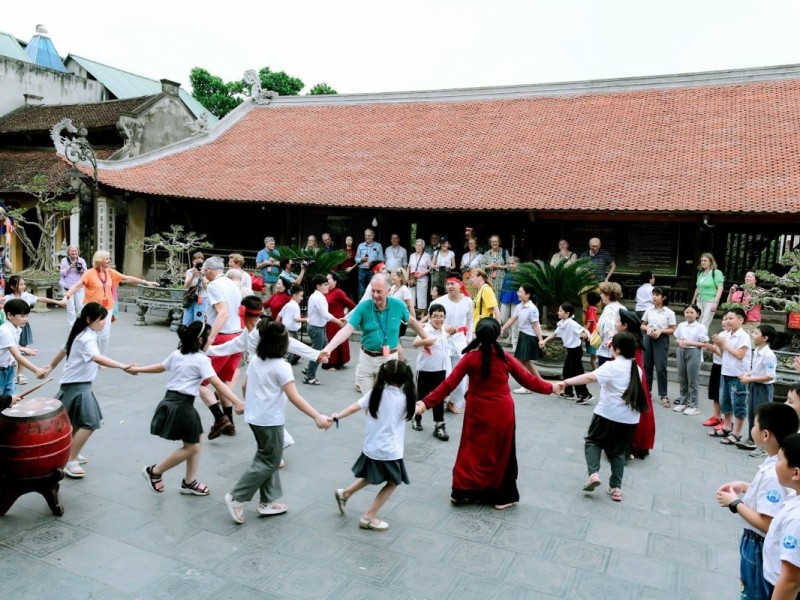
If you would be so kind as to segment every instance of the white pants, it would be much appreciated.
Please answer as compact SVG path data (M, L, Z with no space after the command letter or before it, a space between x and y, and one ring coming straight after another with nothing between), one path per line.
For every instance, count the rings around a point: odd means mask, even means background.
M83 288L79 288L70 299L66 300L66 306L68 317L68 324L71 328L76 319L80 314L83 308L85 291ZM68 291L68 288L63 288L64 292Z
M465 405L465 393L467 388L469 377L464 376L454 390L450 393L449 400L459 409L463 409ZM453 369L463 356L463 355L459 353L455 354L451 354L450 358Z
M109 344L112 319L112 312L110 309L105 320L103 330L98 333L98 346L101 355L106 356Z
M370 356L361 351L355 373L356 385L358 385L362 394L366 394L374 387L378 372L381 366L386 362L399 359L397 351L387 356L380 355L376 357Z
M427 276L421 279L417 279L415 285L416 300L415 307L423 310L427 309L427 299L430 281L429 276Z
M698 302L698 305L701 310L699 321L705 326L710 338L710 333L709 329L715 313L711 311L711 307L715 304L712 300L708 302Z

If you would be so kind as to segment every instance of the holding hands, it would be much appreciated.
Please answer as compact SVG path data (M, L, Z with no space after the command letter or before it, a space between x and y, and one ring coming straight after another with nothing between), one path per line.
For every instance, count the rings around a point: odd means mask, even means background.
M721 507L728 507L733 501L738 499L738 494L744 494L749 487L749 483L742 481L734 481L723 485L716 491L716 499Z
M552 383L552 389L553 387L552 393L555 394L559 394L563 393L564 389L565 389L566 385L564 381L560 381L558 382Z

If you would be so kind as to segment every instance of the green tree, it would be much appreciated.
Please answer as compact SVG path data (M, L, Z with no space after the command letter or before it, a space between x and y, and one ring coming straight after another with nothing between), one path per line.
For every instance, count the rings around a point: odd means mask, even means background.
M309 91L307 95L332 95L337 94L337 91L330 86L326 82L322 82L313 86Z
M190 72L190 83L192 87L192 95L208 110L217 117L221 118L238 106L243 100L236 96L238 82L226 83L219 77L212 75L205 69L197 67Z
M287 96L298 95L305 85L302 80L298 78L290 76L283 71L274 72L268 67L264 67L259 72L261 83L263 89L277 92L283 96Z

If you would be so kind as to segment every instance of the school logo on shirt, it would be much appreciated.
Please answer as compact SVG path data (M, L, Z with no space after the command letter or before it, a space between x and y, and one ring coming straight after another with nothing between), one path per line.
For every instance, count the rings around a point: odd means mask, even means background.
M772 362L766 362L766 366L767 370L771 370L776 369L776 363Z
M793 550L797 548L798 544L798 539L791 535L785 535L782 539L781 544L783 548L789 550Z
M766 492L766 499L771 503L776 504L782 502L782 495L780 490L775 489L771 489Z

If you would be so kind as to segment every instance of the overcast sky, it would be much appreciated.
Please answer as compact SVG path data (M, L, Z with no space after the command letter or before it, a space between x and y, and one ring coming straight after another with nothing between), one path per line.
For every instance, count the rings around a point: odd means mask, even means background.
M669 3L638 0L408 0L391 2L371 0L309 0L290 2L186 2L142 0L126 4L95 0L76 2L41 0L29 3L15 2L3 6L0 29L27 42L34 34L36 24L43 23L61 56L72 53L155 79L170 78L188 87L189 70L198 65L227 80L240 79L245 69L267 67L301 78L308 87L324 81L341 93L397 91L489 86L622 77L800 63L800 3L796 0L673 0Z

